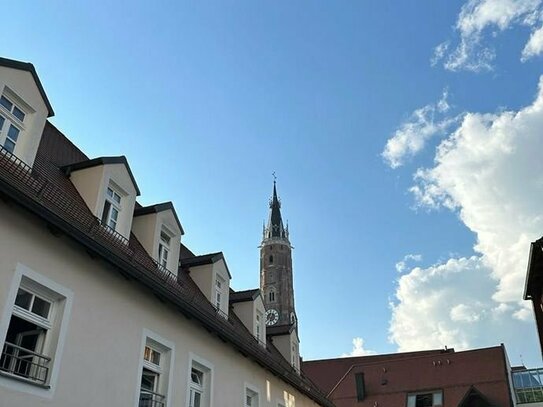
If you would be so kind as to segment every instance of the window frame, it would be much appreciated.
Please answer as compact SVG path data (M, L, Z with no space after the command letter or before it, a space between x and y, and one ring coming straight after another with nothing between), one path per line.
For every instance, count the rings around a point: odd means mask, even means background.
M171 242L173 238L174 234L167 228L163 225L161 226L158 241L158 249L157 261L160 266L168 270L168 263L170 258L171 248ZM167 240L163 238L163 235L167 237Z
M141 383L144 369L159 374L158 383L154 385L160 387L155 392L165 396L165 401L164 405L167 407L171 406L171 396L173 393L173 372L175 357L175 343L164 338L160 335L148 329L144 328L142 332L142 336L139 355L139 365L137 371L136 391L134 401L134 407L139 407L140 397L142 389ZM160 357L159 366L153 363L145 360L145 349L148 347L160 353Z
M114 231L118 231L118 225L120 220L120 216L122 209L122 200L125 195L115 186L110 182L107 186L104 193L104 202L102 210L102 214L100 220L101 224L106 227ZM112 214L116 211L116 216L114 220ZM115 198L116 195L119 198L118 201ZM111 225L112 221L114 224L113 228ZM112 191L110 196L109 191Z
M202 372L203 385L201 387L202 392L200 402L200 407L208 407L213 406L213 391L214 369L214 365L207 360L189 351L189 360L187 374L187 379L186 406L191 407L191 388L197 389L192 384L191 374L193 369L195 369Z
M444 405L443 398L443 389L432 389L424 390L413 392L407 393L406 398L406 407L416 407L417 396L424 396L430 394L432 395L432 407L441 407ZM441 399L441 403L436 405L436 395L439 395Z
M260 407L260 389L252 384L245 382L244 387L244 392L243 396L242 405L245 407ZM252 400L256 400L256 404L253 402L250 404L247 403L248 397L251 397Z
M0 146L5 150L13 154L14 154L21 135L25 130L24 120L30 113L26 108L22 106L24 104L14 100L18 97L11 96L5 89L0 98L6 99L11 104L11 108L9 109L0 102L0 116L3 120L0 126ZM24 115L23 120L21 120L14 112L15 108ZM10 132L13 127L17 133L14 139ZM5 145L8 140L13 144L13 147L9 148Z
M0 373L0 386L13 390L42 397L50 400L55 392L72 308L74 295L72 291L39 273L20 263L17 263L8 294L5 301L0 322L0 343L3 349L12 315L21 318L20 314L22 309L28 313L22 318L37 325L46 324L44 319L38 316L33 320L29 319L33 314L14 304L19 288L34 292L38 296L54 302L51 306L48 317L50 321L49 328L54 333L45 338L43 345L48 357L50 357L48 376L44 385L9 373Z

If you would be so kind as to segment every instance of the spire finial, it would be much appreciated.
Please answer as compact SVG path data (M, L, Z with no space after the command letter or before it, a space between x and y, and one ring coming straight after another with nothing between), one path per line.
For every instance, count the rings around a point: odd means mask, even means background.
M273 171L272 174L274 181L274 185L276 183L276 179L277 179L275 171Z

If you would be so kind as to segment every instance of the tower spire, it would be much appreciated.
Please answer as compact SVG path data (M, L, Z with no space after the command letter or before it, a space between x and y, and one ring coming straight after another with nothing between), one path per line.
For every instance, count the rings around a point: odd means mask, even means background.
M273 184L273 190L272 197L269 204L270 210L268 221L267 225L264 232L264 240L271 239L279 239L288 242L288 232L285 228L283 223L280 209L281 205L277 192L276 180L275 171L273 174L274 179Z

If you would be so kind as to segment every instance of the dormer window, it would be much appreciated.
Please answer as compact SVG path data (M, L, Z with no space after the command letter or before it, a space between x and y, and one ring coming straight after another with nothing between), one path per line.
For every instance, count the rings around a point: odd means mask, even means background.
M158 262L162 267L167 268L170 249L171 235L163 229L160 234L160 239L158 249Z
M223 282L221 278L217 277L215 281L215 307L218 309L222 308L221 307L222 294L222 290Z
M26 114L23 110L10 100L3 94L0 98L0 141L5 149L10 152L13 153L19 137Z
M116 231L120 209L121 211L121 196L111 186L107 188L103 211L101 220L102 224L107 226Z

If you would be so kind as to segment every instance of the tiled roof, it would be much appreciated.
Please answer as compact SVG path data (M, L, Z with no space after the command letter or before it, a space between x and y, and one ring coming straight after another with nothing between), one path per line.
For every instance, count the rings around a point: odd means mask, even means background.
M182 267L177 275L159 267L132 233L129 240L101 226L99 221L91 212L71 182L59 167L87 158L53 126L47 123L32 169L5 150L0 155L0 194L42 219L53 229L65 235L84 247L89 252L112 265L114 269L127 278L138 282L163 301L168 302L180 312L205 328L214 335L231 346L321 405L328 407L334 406L311 381L296 372L289 363L269 343L264 349L233 313L226 319L216 311ZM189 264L214 258L215 254L182 259L181 263Z

